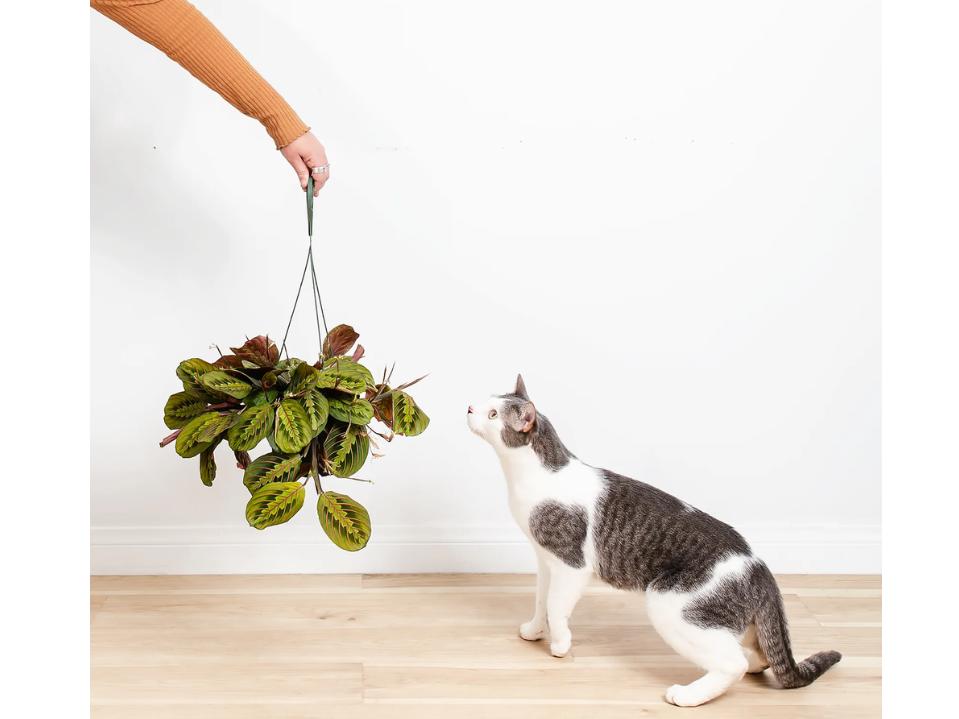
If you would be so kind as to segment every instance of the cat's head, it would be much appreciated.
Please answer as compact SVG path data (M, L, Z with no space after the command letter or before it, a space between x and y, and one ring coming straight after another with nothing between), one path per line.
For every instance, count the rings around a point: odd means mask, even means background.
M537 420L537 412L533 403L529 398L522 376L518 374L515 387L512 392L502 395L494 395L483 401L475 402L467 408L467 422L470 429L488 442L497 450L522 446L529 443L529 436L536 426Z

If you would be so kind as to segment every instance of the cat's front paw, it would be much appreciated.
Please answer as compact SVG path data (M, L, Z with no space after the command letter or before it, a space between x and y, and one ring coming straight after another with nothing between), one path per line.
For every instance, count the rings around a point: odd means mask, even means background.
M519 630L519 636L523 639L529 641L536 641L542 639L545 635L546 629L545 624L531 620L520 625Z
M693 707L698 706L706 701L707 699L689 685L672 685L667 689L664 697L667 702L676 706L683 707Z
M565 657L570 652L572 639L571 634L567 634L565 637L553 638L550 645L550 651L553 656L559 658Z

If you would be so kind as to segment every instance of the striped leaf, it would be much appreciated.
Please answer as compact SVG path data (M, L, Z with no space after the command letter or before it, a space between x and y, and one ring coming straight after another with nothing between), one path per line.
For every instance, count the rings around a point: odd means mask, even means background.
M204 396L209 396L209 394L200 382L200 377L206 373L217 369L213 364L199 358L192 358L180 362L176 370L177 377L181 380L185 390L193 391Z
M203 484L208 487L212 485L215 478L217 469L214 457L214 450L219 444L219 440L211 445L200 454L199 462L200 464L200 477Z
M227 436L229 446L236 451L248 451L252 449L261 441L270 435L273 429L273 420L274 414L272 406L268 404L253 407L249 407L239 414L237 421L228 431Z
M305 497L305 491L303 485L298 482L274 482L266 485L254 492L246 507L246 518L249 524L255 528L260 530L289 521L303 505Z
M330 427L324 442L324 454L331 472L337 477L349 477L356 473L364 464L369 452L369 440L363 427L349 426L337 423Z
M248 382L233 376L222 370L215 370L204 373L200 378L201 383L205 389L239 399L246 397L251 392L252 387Z
M316 386L318 371L310 365L305 363L301 363L292 371L290 382L285 394L287 396L295 395L300 396L308 390Z
M316 388L311 388L306 391L301 400L303 406L309 419L313 437L317 436L326 426L329 413L329 406L327 398Z
M206 398L194 391L181 391L170 396L164 408L164 422L169 429L176 429L184 427L189 421L203 412L207 404Z
M202 429L197 433L197 440L201 442L207 442L212 441L218 438L231 427L236 420L237 416L236 412L227 412L225 413L219 413L219 418L206 423Z
M375 386L375 382L369 370L364 366L345 357L335 357L324 361L323 369L317 371L317 387L324 389L329 388L357 394L363 393L367 389Z
M277 408L274 439L281 452L288 453L294 453L298 452L309 443L313 436L310 419L302 404L294 399L284 399Z
M208 426L217 424L222 421L220 413L214 412L207 412L194 418L180 431L175 444L176 451L181 457L188 458L196 456L209 447L213 440L201 440L200 436Z
M392 393L393 403L393 430L398 434L408 436L415 436L421 434L429 424L429 418L423 410L418 407L410 395L394 389Z
M346 495L328 491L321 494L318 499L317 508L320 523L327 536L339 547L348 551L358 551L366 546L371 536L371 524L368 512L362 505Z
M294 480L303 459L298 455L287 456L279 454L271 453L258 458L250 464L244 472L243 483L252 494L267 484L278 482L288 482Z
M329 414L333 418L345 423L364 426L373 419L373 407L367 399L355 398L348 400L341 397L328 396Z

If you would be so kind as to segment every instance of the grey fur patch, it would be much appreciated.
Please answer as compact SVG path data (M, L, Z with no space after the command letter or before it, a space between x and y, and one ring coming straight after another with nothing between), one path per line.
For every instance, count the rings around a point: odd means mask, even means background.
M683 611L684 620L705 628L724 628L738 634L744 632L749 625L755 624L757 641L782 688L796 688L808 685L841 659L841 654L834 651L818 652L798 663L793 656L781 593L771 572L763 562L755 559L744 573L723 578L714 591L691 602Z
M734 555L751 555L750 547L735 529L701 511L688 511L682 501L650 485L604 470L600 470L606 486L597 501L593 539L597 553L597 573L604 581L620 589L645 589L650 587L658 591L688 591L708 581L717 562Z
M779 593L771 574L762 563L757 560L750 563L741 574L733 574L723 577L709 594L698 598L685 607L683 613L684 619L702 628L722 627L741 634L752 623L760 607L772 593Z
M551 500L536 505L530 513L529 527L534 540L542 547L556 556L569 566L580 569L585 566L583 547L586 540L588 521L586 510L579 506L567 506Z
M537 413L534 425L530 432L522 432L512 429L511 426L521 414L529 400L516 394L501 395L505 401L502 408L503 419L502 440L507 447L520 447L529 444L544 466L553 472L565 467L574 456L561 441L552 425L544 415Z

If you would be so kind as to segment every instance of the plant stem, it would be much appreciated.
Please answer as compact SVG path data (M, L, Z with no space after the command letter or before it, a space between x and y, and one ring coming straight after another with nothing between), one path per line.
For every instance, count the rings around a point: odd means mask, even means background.
M180 433L181 433L182 429L177 429L169 435L160 441L159 445L161 448L166 446L172 442L176 440Z

